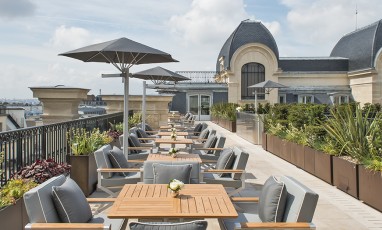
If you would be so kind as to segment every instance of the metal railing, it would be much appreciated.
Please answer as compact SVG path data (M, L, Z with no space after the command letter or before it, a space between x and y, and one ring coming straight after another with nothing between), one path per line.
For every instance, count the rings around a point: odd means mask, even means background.
M215 77L217 73L218 72L212 71L177 71L175 72L183 76L190 78L192 80L182 81L178 83L187 83L191 84L196 83L202 83L209 84L207 83L222 84L226 84L226 81L222 82L218 82Z
M98 127L102 131L110 130L110 123L114 124L123 121L123 113L121 112L117 113L70 121L35 127L26 128L4 132L0 132L0 152L4 152L4 161L0 166L0 168L3 172L0 182L0 186L4 185L11 176L23 167L30 165L39 159L47 159L51 158L60 163L67 162L67 155L70 150L67 139L67 132L72 129L79 128L84 128L87 130L91 130Z

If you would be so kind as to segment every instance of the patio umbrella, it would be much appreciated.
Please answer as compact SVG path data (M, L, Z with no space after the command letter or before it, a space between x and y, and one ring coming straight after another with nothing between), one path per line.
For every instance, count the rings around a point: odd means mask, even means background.
M131 40L126 38L119 38L119 39L91 45L81 48L60 54L59 55L65 56L88 62L99 62L110 63L116 67L122 74L103 75L103 77L122 77L124 84L124 131L123 142L125 146L124 153L128 157L128 108L129 86L129 70L133 65L140 64L156 63L173 62L177 62L177 60L173 59L170 54L164 52Z
M264 88L266 93L269 94L272 89L277 88L287 88L288 86L283 85L279 83L271 81L272 80L269 80L265 81L258 83L254 85L249 86L248 88L255 88L255 111L257 114L257 92L256 88Z
M156 85L163 84L169 81L176 82L178 81L191 80L191 79L171 71L164 68L158 66L153 68L138 72L133 74L132 77L146 80L150 80ZM142 128L145 129L146 111L146 81L144 81L143 84L143 88L142 109Z

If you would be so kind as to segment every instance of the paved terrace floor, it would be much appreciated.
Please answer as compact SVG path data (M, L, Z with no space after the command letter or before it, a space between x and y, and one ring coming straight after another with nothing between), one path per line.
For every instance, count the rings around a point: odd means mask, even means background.
M262 149L261 145L255 145L249 142L235 134L230 132L211 122L207 122L209 127L217 130L218 133L222 133L226 138L226 142L225 147L237 146L250 154L246 170L246 189L241 192L238 196L258 196L261 186L270 175L280 176L285 175L291 176L312 189L319 194L318 204L314 215L313 222L319 230L334 229L355 229L359 230L366 229L382 229L382 213L372 208L358 200L348 195L323 181L308 173ZM213 220L209 220L209 229L213 230L218 229L225 229ZM102 196L98 191L91 196Z

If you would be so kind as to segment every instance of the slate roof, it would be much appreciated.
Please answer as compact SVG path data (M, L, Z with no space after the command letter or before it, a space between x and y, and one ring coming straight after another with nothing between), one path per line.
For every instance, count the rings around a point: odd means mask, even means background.
M305 72L338 71L342 72L343 71L348 71L348 67L349 59L345 58L333 57L301 57L303 58L297 57L289 57L287 58L280 58L278 63L280 68L285 72Z
M345 35L338 42L333 49L330 55L332 57L344 57L349 59L349 71L359 70L364 69L376 67L374 65L375 59L379 51L382 47L382 19L372 24Z
M249 20L244 20L240 24L235 30L229 37L224 44L221 50L217 59L216 67L216 71L220 73L220 65L219 58L224 56L224 69L230 69L230 63L232 56L237 49L246 44L251 43L259 43L264 45L270 48L274 53L278 60L279 56L279 53L277 45L272 35L269 31L261 22Z

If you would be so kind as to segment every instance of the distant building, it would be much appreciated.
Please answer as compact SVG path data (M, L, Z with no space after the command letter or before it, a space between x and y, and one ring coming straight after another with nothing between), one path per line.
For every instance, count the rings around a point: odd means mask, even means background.
M23 108L0 106L0 131L3 132L17 129L26 127L25 112Z
M269 95L265 95L263 89L257 89L259 102L282 103L317 103L334 104L355 101L362 103L381 103L382 99L382 20L345 35L337 43L328 57L279 57L278 47L275 40L269 31L261 22L247 20L242 22L229 37L219 53L216 65L217 78L228 82L228 101L238 103L254 103L254 89L247 86L269 80L288 86L288 88L276 89L272 90Z

